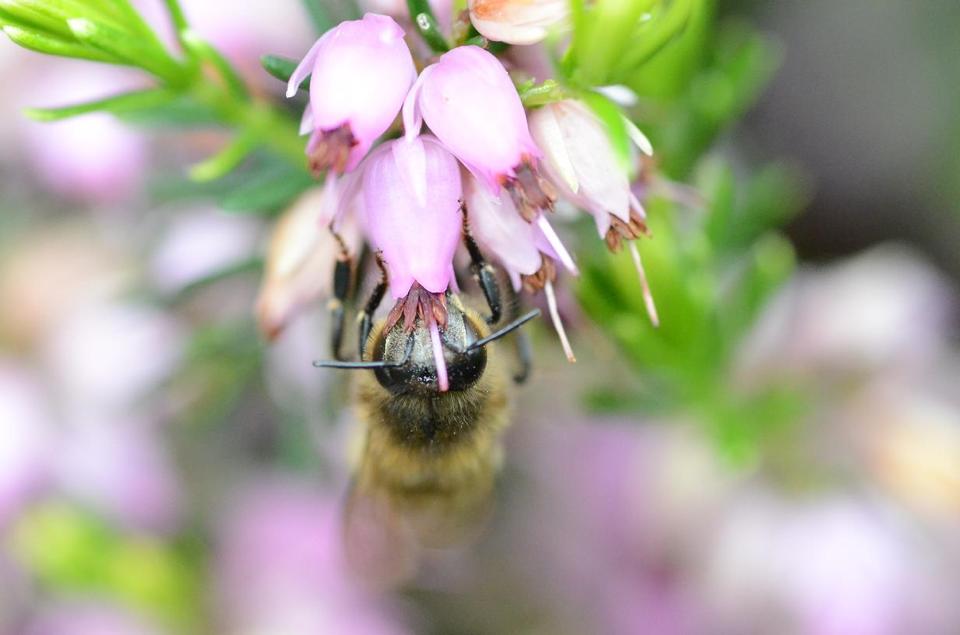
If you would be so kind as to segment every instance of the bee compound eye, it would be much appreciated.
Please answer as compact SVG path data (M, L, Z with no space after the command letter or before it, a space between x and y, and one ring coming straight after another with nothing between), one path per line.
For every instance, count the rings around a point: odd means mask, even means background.
M487 354L484 346L474 349L469 349L462 353L451 353L447 360L450 390L455 391L465 390L478 381L485 371L487 359Z

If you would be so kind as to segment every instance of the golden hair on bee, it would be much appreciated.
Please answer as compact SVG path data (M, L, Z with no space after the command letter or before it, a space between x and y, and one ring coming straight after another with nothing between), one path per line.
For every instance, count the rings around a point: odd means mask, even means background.
M450 391L438 392L429 368L432 357L428 335L421 323L410 335L414 342L410 363L399 377L367 372L357 377L355 411L364 428L364 447L356 475L354 495L383 498L411 520L420 539L429 544L455 541L481 518L500 463L500 434L510 421L510 378L504 359L495 345L479 347L467 353L446 352L451 376ZM465 309L454 296L444 333L461 341L476 341L491 334L477 312ZM377 358L404 336L401 325L394 326L392 332L385 335L382 323L371 335L369 348Z
M393 308L387 317L374 324L373 315L386 289L386 271L380 262L383 277L360 314L359 361L314 362L319 367L356 369L351 393L361 443L345 510L344 535L348 558L368 577L394 581L407 577L414 570L421 548L459 544L478 532L489 509L491 496L502 459L501 436L511 419L512 384L527 377L527 361L519 344L521 371L512 378L507 354L514 343L504 338L540 313L536 310L504 324L504 314L515 315L516 299L510 287L501 295L502 277L482 262L472 267L491 313L485 318L454 293L434 294L416 284ZM342 330L335 323L333 348L337 356Z

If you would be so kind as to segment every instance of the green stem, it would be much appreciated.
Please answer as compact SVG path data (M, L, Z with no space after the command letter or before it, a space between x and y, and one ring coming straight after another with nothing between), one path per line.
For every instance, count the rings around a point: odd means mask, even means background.
M169 14L177 36L182 45L186 46L183 41L183 34L189 27L188 22L181 6L178 0L163 0Z

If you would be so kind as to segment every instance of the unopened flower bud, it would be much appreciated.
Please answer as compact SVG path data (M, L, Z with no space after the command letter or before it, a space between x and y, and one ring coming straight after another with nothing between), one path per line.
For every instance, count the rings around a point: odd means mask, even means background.
M494 193L499 193L501 187L506 186L517 204L518 211L529 221L534 220L540 209L552 207L552 189L537 173L536 163L541 153L531 137L520 98L506 70L492 54L476 46L464 46L451 50L422 72L404 104L404 123L408 137L416 137L424 121L441 142L479 179Z
M394 298L405 297L415 282L431 293L444 293L453 279L453 256L460 239L462 222L460 212L461 183L460 170L455 158L433 137L422 136L412 139L402 139L385 143L368 158L363 167L363 194L364 226L371 242L380 252L388 272L391 293Z
M520 45L534 44L541 41L547 36L549 28L565 20L569 12L570 0L469 0L468 4L472 23L483 36L491 40Z
M300 133L312 132L307 148L311 169L316 173L329 169L339 173L352 170L366 154L376 139L386 131L396 117L416 74L411 54L405 42L403 29L390 17L369 13L361 19L343 22L323 35L308 52L289 80L287 97L295 95L301 82L310 74L310 103L304 114Z

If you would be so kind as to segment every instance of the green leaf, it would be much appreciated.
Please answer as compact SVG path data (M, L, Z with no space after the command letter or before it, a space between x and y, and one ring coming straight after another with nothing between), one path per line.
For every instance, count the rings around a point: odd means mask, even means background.
M75 37L81 42L128 64L142 68L173 84L179 84L185 82L184 70L164 51L138 37L101 23L96 23L86 18L75 18L67 21L68 26Z
M222 118L211 108L186 95L178 95L166 103L147 106L143 105L135 110L125 110L116 113L118 117L130 124L147 128L196 128L222 125Z
M298 65L298 62L292 59L275 55L263 55L260 59L261 66L272 76L287 83Z
M105 52L93 49L75 42L66 41L55 36L28 30L12 25L3 26L4 33L15 43L24 48L38 52L55 56L90 60L93 61L118 63L115 57Z
M614 69L622 59L625 53L636 45L632 37L641 17L655 4L656 0L597 0L588 6L579 0L573 4L574 35L565 67L576 84L587 86L609 84Z
M630 46L626 47L616 61L615 72L619 75L629 75L635 69L651 58L677 37L682 34L688 23L695 8L703 5L702 0L672 0L669 7L659 15L650 20L641 23L634 33L630 41Z
M187 30L189 26L182 8L178 0L164 0L164 3L176 31L179 34Z
M90 21L116 30L125 31L128 26L125 16L119 16L114 5L105 3L101 0L87 0L83 2L75 0L1 0L0 7L7 8L12 14L20 11L37 16L42 16L45 20L47 29L64 36L68 35L71 31L68 24L71 19L86 19Z
M218 153L202 162L195 165L188 171L191 179L198 182L211 181L223 177L237 167L256 147L256 141L250 136L241 134Z
M257 170L251 176L221 199L220 204L227 211L260 214L270 214L280 210L300 194L316 184L313 178L304 171L296 171L284 164L279 164L273 167Z
M11 0L0 0L0 20L6 25L12 25L31 32L40 32L44 35L54 35L66 41L76 43L75 39L64 21L50 17L44 13L33 10Z
M27 116L37 121L47 122L60 120L88 113L102 111L120 114L143 109L160 107L168 104L176 98L176 94L164 89L150 89L125 93L90 102L55 108L31 108L24 110Z
M435 52L440 53L450 50L450 46L439 27L437 20L427 0L406 0L411 19L425 43Z

